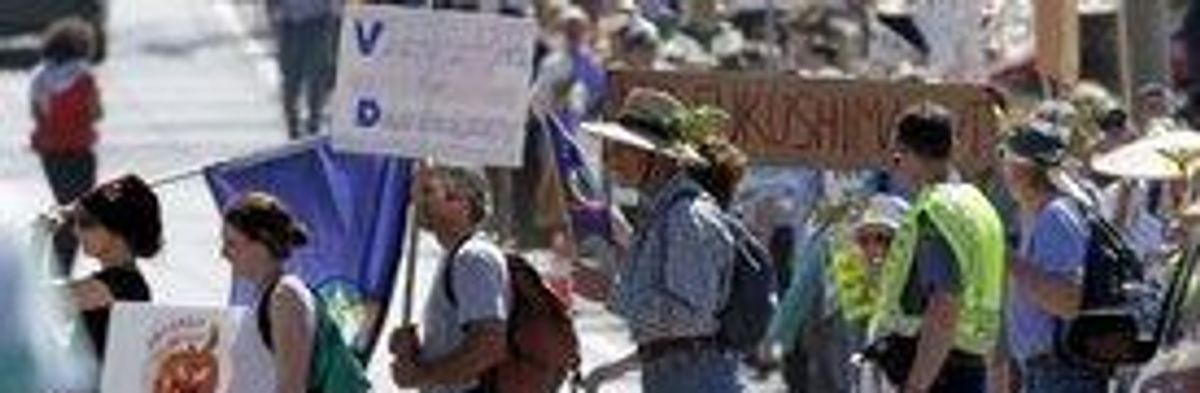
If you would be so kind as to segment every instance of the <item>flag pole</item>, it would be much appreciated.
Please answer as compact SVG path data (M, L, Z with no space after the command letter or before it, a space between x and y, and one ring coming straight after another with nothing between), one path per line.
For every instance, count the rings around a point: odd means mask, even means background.
M410 170L409 184L408 213L406 218L407 224L406 242L407 246L405 259L407 263L404 268L404 289L402 302L401 326L411 326L415 291L416 269L419 244L419 232L417 215L421 214L420 191L419 177L426 164L424 160L414 160Z

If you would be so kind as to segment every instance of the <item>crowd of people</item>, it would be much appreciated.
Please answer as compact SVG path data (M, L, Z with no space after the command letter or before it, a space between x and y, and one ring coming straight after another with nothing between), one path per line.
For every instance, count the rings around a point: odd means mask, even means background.
M516 358L513 320L521 305L507 252L528 242L512 229L527 216L550 235L548 244L572 273L573 286L554 288L566 305L573 294L602 303L624 322L637 349L626 357L580 374L574 384L591 392L635 369L645 392L743 392L748 366L762 375L780 371L789 391L901 392L1084 392L1129 387L1137 368L1087 365L1063 354L1061 329L1086 310L1096 217L1110 224L1136 255L1151 287L1166 288L1186 261L1190 178L1143 180L1106 172L1092 163L1139 140L1184 132L1196 126L1197 94L1183 86L1152 84L1136 90L1135 106L1122 105L1103 87L1086 82L1044 98L1029 92L1029 80L983 80L1002 125L993 165L979 174L956 170L960 114L932 102L912 102L888 130L889 166L850 173L804 168L819 199L748 198L761 167L729 139L730 117L720 108L695 105L663 91L639 87L614 100L608 70L772 72L819 78L901 78L933 82L933 71L921 68L930 46L901 10L851 0L793 8L728 8L724 1L500 1L433 1L432 7L532 16L540 24L525 158L534 165L512 173L452 167L425 167L415 179L420 224L444 249L420 322L386 333L393 385L433 392L490 392L504 381L494 370ZM48 32L41 66L31 88L32 141L61 209L40 227L54 235L59 274L69 274L78 251L100 262L101 270L60 287L82 320L95 359L105 362L109 312L116 301L154 301L137 261L154 256L163 245L162 214L154 189L134 174L95 184L99 88L86 63L95 44L87 27L68 20ZM274 367L274 392L303 392L335 385L365 391L362 367L351 358L316 293L283 266L293 251L310 242L301 220L272 195L252 192L222 210L222 253L237 278L255 283L259 297L253 309L264 356ZM285 124L292 139L321 132L334 73L338 5L324 0L276 0L266 4L278 38ZM751 351L730 341L726 315L748 304L743 264L756 261L772 272L777 301ZM867 52L867 36L880 27L902 38L918 56L903 64L881 63ZM1171 342L1200 338L1200 312L1184 310L1167 336ZM18 363L25 352L0 352L0 364ZM547 391L567 382L555 377L530 391ZM604 145L600 156L582 147L588 139ZM751 248L768 251L766 260L745 255ZM623 206L622 194L636 194L634 206ZM529 180L534 192L513 184ZM398 1L400 5L425 6L426 2ZM741 234L757 236L748 247ZM0 262L20 258L0 253Z

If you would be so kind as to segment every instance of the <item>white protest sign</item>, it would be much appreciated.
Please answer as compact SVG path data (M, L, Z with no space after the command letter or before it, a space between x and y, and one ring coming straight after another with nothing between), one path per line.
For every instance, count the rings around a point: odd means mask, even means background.
M964 2L960 0L919 0L914 15L914 22L918 25L930 48L930 66L933 71L948 80L957 81L976 81L985 77L984 45L987 40L983 30L984 12L984 4L980 2Z
M245 342L238 337L238 327L244 311L238 308L164 306L147 303L117 303L112 310L101 386L104 393L148 393L171 392L227 393L252 391L235 385L234 371L248 375L262 375L260 370L246 369L235 364L232 356L236 343Z
M348 151L435 159L440 162L471 165L520 166L525 133L524 128L531 93L529 83L533 65L533 48L537 28L533 20L486 14L428 10L389 6L346 7L341 38L337 88L332 106L334 148Z

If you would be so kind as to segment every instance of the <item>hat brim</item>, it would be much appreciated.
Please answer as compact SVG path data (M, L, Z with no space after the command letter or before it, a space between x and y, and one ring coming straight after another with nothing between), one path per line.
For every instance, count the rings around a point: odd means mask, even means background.
M1187 171L1197 165L1195 158L1200 155L1200 134L1189 131L1175 131L1145 137L1115 149L1092 160L1092 166L1097 171L1114 176L1143 179L1172 179L1184 177Z
M584 131L603 139L621 144L648 152L657 154L693 164L708 164L706 160L694 149L689 146L680 144L672 144L660 139L637 133L618 123L604 122L586 122L581 125Z
M894 231L898 230L901 225L899 222L883 219L867 219L856 223L852 226L852 230L856 232L867 229L884 229Z

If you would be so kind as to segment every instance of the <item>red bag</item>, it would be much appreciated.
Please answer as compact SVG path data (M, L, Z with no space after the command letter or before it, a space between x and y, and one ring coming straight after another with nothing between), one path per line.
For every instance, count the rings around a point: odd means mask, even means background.
M580 362L579 343L567 306L548 286L534 267L522 256L510 253L505 255L513 299L513 306L506 323L509 358L485 374L479 391L495 393L539 393L556 392L577 370ZM450 283L446 283L447 290L452 294ZM450 296L451 302L455 302L454 296Z

